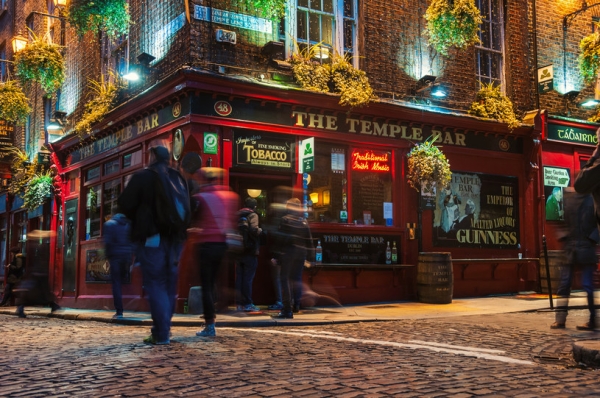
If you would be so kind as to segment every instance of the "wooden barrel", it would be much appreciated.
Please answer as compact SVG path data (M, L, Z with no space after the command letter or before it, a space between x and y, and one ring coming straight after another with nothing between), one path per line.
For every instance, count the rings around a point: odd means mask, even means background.
M417 270L417 294L419 302L437 304L447 304L452 302L453 288L453 270L452 266L451 253L445 252L424 252L419 253Z
M560 250L548 250L548 261L550 278L550 282L553 294L556 294L563 270L567 267L566 257L564 251ZM540 254L540 262L541 292L547 294L548 292L548 281L544 254L543 250Z

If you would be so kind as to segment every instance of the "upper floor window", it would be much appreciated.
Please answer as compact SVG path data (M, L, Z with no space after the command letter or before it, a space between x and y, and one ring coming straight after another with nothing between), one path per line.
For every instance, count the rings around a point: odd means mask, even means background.
M480 83L494 83L494 85L502 85L503 77L503 54L504 50L503 13L503 7L502 0L477 0L477 5L480 10L483 21L479 34L481 44L476 46L476 72Z
M8 66L7 62L4 61L0 61L0 81L5 81L7 80ZM5 43L1 43L0 46L0 60L6 60L6 48Z
M357 0L296 0L296 21L291 27L294 31L292 36L296 38L297 43L301 46L321 44L337 54L353 56L355 64L357 57L356 39L357 9Z

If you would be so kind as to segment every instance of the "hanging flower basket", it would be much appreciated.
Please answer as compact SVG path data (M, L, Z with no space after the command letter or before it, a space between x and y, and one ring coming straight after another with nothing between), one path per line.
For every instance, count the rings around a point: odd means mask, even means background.
M24 123L31 110L27 98L18 84L15 81L9 80L4 82L0 82L0 120L3 120L14 123Z
M127 33L131 22L127 0L71 0L68 10L67 17L68 21L74 28L78 36L82 38L86 33L90 32L97 33L99 30L105 32L111 39Z
M433 136L431 136L421 144L417 144L407 155L408 161L408 170L407 177L409 185L420 193L422 183L427 184L434 182L439 186L445 186L450 182L452 173L450 169L450 164L446 157L436 145L435 147Z
M376 99L365 72L354 68L348 58L335 54L332 57L330 64L324 64L312 60L315 58L315 52L319 50L320 43L311 47L307 47L293 55L290 61L295 80L303 88L307 90L325 93L329 92L341 95L339 104L343 106L358 107L363 106Z
M64 58L60 51L61 47L57 44L49 43L37 36L33 35L33 40L27 44L25 48L15 54L16 74L20 81L22 86L26 87L33 81L38 82L49 97L62 86L65 79L65 63Z
M581 75L586 83L592 83L597 77L598 72L600 69L600 32L597 30L600 28L600 24L596 24L596 31L582 39L579 45L581 52L578 58L578 64Z
M468 113L482 118L495 119L508 124L508 126L511 130L519 126L520 122L516 117L513 109L513 105L509 98L502 94L499 87L492 83L488 84L483 84L479 92L477 93L475 102L472 103Z
M474 0L433 0L427 10L425 16L427 23L426 31L429 37L429 43L435 50L444 55L448 55L448 51L452 46L461 50L480 42L479 35L479 26L482 22L480 11L475 4Z
M46 202L51 196L54 190L53 183L53 178L49 172L46 172L34 175L27 185L23 196L24 200L24 207L30 211L35 209Z
M287 2L286 0L240 0L240 4L242 4L249 12L254 13L258 16L267 19L275 21L279 20L285 16L285 6Z
M90 81L90 87L95 95L94 98L85 104L85 109L82 117L78 123L74 126L74 132L82 138L86 135L91 134L93 125L101 121L104 117L112 108L118 93L118 87L116 84L106 81L102 77L100 81Z

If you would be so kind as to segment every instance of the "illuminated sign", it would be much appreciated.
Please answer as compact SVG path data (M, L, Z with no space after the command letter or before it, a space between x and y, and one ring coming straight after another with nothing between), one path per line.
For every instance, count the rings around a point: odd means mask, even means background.
M282 139L279 137L253 132L234 131L233 164L234 167L246 167L292 171L292 167L294 163L294 151L295 147L293 143L290 139Z
M390 154L387 152L380 152L355 150L352 154L352 170L357 171L387 172L391 170L390 163Z

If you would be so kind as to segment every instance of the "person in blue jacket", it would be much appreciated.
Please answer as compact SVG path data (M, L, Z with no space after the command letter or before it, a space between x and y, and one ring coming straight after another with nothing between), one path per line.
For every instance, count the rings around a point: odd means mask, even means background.
M130 240L131 222L115 208L115 213L112 218L104 223L103 238L106 258L109 262L112 285L113 300L116 314L112 317L116 319L124 317L123 316L122 283L127 279L132 261L132 244Z

